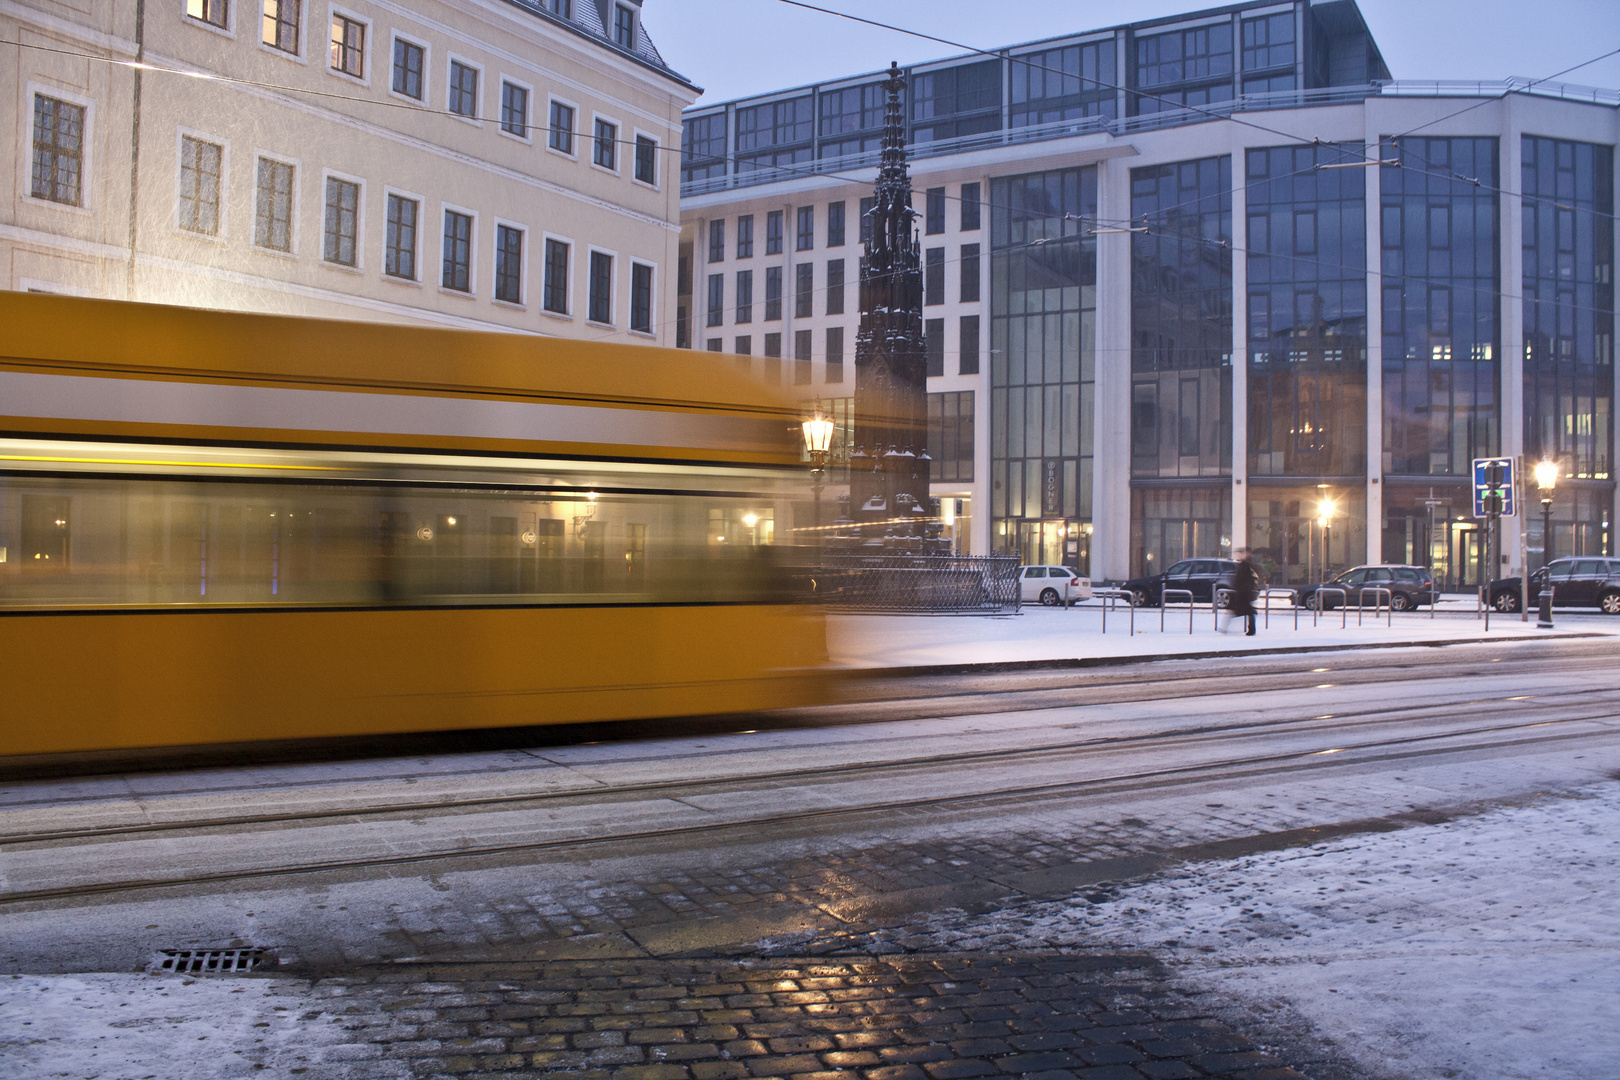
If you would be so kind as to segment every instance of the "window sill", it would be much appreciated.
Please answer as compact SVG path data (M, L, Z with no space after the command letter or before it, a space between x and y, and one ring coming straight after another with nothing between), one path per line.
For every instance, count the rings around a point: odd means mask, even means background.
M194 28L203 30L234 40L236 36L233 28L227 27L221 27L205 20L186 15L182 17L185 24Z
M598 172L610 175L616 177L620 175L619 169L615 168L608 168L592 160L591 165L592 170Z
M476 300L477 296L476 292L471 290L464 291L451 288L440 285L437 290L440 294L470 301Z
M419 289L424 288L424 284L421 280L390 274L385 271L381 276L383 281L397 285L410 287Z
M475 128L483 128L483 122L475 116L455 112L447 109L445 114L454 119Z
M365 276L365 269L359 264L352 266L327 260L323 258L321 261L321 265L326 268L332 270L355 276Z
M601 322L587 318L586 322L588 326L596 328L616 330L616 325L610 322Z
M353 84L369 88L371 84L369 77L356 76L339 69L328 67L327 74Z
M258 253L280 259L286 260L297 261L299 256L296 250L283 250L254 243L251 249Z
M491 302L494 306L511 310L523 312L528 310L526 303L509 301L496 298L492 298Z
M570 152L560 150L548 143L546 147L547 153L576 163L579 161L577 154Z
M65 203L39 197L30 193L24 196L26 203L41 207L45 207L80 215L93 216L94 211L86 205Z
M497 131L501 136L512 141L528 146L534 146L532 137L516 134L503 127L498 126Z
M306 66L308 62L307 58L300 52L290 52L273 45L266 43L261 40L259 44L260 49L284 60Z
M179 225L172 227L172 232L175 236L207 243L219 246L226 246L229 238L222 233L210 234L204 232L187 229Z
M542 308L540 313L544 316L558 321L571 323L575 321L573 315L565 312L560 312L549 309Z
M655 182L649 182L636 177L632 176L632 183L642 188L656 192L661 190L660 185Z

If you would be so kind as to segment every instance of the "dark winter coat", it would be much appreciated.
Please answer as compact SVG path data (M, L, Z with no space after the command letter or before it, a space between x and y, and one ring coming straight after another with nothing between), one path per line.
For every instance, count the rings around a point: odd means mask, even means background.
M1233 614L1239 616L1250 616L1256 614L1255 603L1258 597L1260 583L1258 571L1250 558L1244 558L1238 562L1232 575L1230 609Z

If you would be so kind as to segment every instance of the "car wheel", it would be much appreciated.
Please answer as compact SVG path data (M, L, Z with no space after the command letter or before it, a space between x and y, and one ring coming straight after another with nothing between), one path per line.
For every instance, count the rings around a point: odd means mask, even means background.
M1040 593L1039 602L1044 606L1057 606L1061 604L1061 598L1055 589L1047 588Z
M1131 597L1131 606L1140 608L1148 606L1148 598L1145 591L1137 590L1132 592Z
M1511 613L1519 611L1519 597L1517 593L1509 591L1505 591L1497 594L1493 601L1493 607L1498 611L1504 613Z
M1392 610L1400 612L1406 612L1413 608L1413 601L1405 595L1397 593L1393 595L1390 602L1390 606Z
M1602 595L1599 606L1603 613L1613 615L1620 615L1620 592L1607 592Z

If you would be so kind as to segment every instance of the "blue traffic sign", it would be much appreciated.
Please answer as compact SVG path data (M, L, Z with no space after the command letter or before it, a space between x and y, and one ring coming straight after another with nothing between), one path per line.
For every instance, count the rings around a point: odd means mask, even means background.
M1473 460L1473 508L1475 517L1482 518L1493 513L1512 517L1516 512L1514 494L1515 488L1514 463L1512 458L1482 458Z

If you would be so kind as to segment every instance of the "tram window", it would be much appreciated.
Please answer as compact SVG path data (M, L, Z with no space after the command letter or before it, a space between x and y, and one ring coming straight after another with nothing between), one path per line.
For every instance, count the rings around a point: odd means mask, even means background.
M30 570L65 570L68 564L70 549L70 499L63 497L40 494L23 494L22 501L21 538L24 567Z

